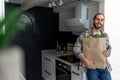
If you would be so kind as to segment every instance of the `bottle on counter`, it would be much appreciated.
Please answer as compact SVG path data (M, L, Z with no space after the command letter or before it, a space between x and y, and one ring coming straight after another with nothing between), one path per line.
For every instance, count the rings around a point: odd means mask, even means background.
M59 44L57 40L56 42L56 49L58 52L59 48Z
M66 53L66 48L65 43L62 43L61 46L61 52Z
M56 45L56 49L57 51L61 51L61 46L57 40Z
M66 53L66 47L64 45L63 50L63 52Z

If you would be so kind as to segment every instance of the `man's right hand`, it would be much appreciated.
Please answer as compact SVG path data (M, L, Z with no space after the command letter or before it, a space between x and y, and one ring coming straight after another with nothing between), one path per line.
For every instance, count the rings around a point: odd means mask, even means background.
M95 63L95 61L90 61L88 60L84 62L85 66L89 69L96 69L94 65Z
M83 56L81 57L80 58L88 69L96 69L94 65L95 63L95 61L91 61L86 58Z

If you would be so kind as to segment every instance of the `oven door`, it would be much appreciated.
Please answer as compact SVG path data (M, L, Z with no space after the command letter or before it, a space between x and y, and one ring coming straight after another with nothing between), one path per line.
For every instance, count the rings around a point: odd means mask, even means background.
M69 65L67 65L57 62L56 65L56 80L71 80L71 70L67 69L68 66ZM66 65L67 67L65 67ZM71 66L69 66L69 67L70 67Z

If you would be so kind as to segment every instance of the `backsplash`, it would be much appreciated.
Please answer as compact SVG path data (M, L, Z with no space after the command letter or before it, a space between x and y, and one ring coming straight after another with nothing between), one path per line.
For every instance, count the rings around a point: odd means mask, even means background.
M57 45L57 43L60 44L61 45L61 49L63 49L65 47L66 48L67 47L67 43L71 43L74 44L78 36L79 35L73 35L72 32L68 32L60 31L62 32L58 32L56 35L55 41L58 42L55 44Z

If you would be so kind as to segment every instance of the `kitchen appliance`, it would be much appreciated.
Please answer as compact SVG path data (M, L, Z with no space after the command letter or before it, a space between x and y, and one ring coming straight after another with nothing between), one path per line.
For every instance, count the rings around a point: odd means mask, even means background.
M57 57L59 58L63 60L65 60L63 61L62 61L56 60L56 80L73 80L73 77L71 77L73 73L72 68L72 66L68 64L67 65L64 61L66 61L69 62L73 64L81 62L79 61L81 60L75 57L77 56L73 55L63 55L65 56L61 56ZM76 73L75 71L74 74ZM78 64L78 66L79 66L79 65Z
M77 57L73 54L74 55L67 55L57 57L68 62L73 63L80 62L80 59L79 58L75 58Z
M71 66L62 62L63 61L56 60L56 80L71 80Z
M75 6L75 17L74 18L66 19L65 18L65 22L66 26L69 26L72 31L78 31L86 29L85 28L89 29L90 25L90 20L88 18L88 9L86 5L83 4L85 3L82 3Z

